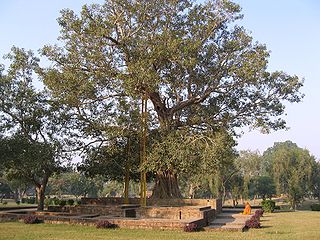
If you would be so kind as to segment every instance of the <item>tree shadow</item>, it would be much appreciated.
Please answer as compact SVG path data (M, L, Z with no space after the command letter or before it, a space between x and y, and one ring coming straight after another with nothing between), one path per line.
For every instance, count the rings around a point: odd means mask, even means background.
M262 226L259 228L263 229L272 228L272 226Z

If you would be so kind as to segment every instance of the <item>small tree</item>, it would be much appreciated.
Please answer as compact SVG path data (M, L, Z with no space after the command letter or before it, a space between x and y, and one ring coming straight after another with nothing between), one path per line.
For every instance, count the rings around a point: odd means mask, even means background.
M5 73L2 68L0 71L0 126L1 132L5 137L2 142L0 147L2 152L1 157L5 170L9 176L27 181L35 186L37 192L38 202L38 209L43 211L44 203L44 194L48 179L52 174L60 169L63 141L62 135L65 129L67 132L69 128L63 128L65 122L63 117L65 113L57 103L50 100L45 91L35 89L34 84L35 80L41 71L38 58L34 56L33 52L13 47L10 53L5 57L12 62Z
M49 177L55 172L60 170L59 162L55 162L55 149L53 149L51 145L39 142L31 142L22 135L15 135L1 141L0 146L1 159L6 162L7 174L8 179L11 180L16 179L30 183L34 185L36 189L38 202L38 210L43 210L44 207L45 191Z

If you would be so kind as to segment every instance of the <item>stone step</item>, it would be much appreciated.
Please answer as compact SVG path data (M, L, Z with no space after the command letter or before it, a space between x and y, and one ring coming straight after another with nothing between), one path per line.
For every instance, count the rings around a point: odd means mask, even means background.
M226 213L224 212L222 213L216 216L218 217L215 217L218 219L223 218L235 218L233 219L238 218L250 218L252 215L253 214L249 215L245 215L237 213Z
M80 215L77 217L82 218L94 218L100 216L100 214L82 214L84 215Z
M209 209L211 209L211 206L202 206L198 207L195 207L199 209L199 211L211 210Z
M211 222L210 225L218 226L231 225L243 225L245 224L245 220L243 219L233 219L229 218L231 219L217 219Z
M230 225L218 226L214 225L210 225L204 228L205 231L220 231L237 232L243 232L245 228L245 226L243 225Z
M242 213L244 209L245 208L222 208L222 212L225 213Z

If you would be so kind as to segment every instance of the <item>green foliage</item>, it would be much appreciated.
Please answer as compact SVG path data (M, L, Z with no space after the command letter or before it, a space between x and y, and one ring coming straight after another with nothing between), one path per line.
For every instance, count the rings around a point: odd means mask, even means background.
M311 206L311 210L314 211L320 211L320 204L312 204Z
M239 197L247 199L257 194L255 187L252 183L257 176L261 175L263 167L263 162L260 154L256 151L252 151L246 150L248 151L240 151L239 156L235 160L235 168L237 172L233 175L233 179L230 179L232 184L230 189L238 200Z
M274 212L276 205L275 201L271 200L263 200L261 204L262 206L262 208L264 212L268 212L269 213Z
M216 134L206 133L197 134L196 132L176 131L162 136L151 145L151 150L148 155L148 162L146 166L147 170L152 171L170 169L170 167L174 166L173 172L186 173L190 176L193 174L214 173L217 168L232 163L236 151L233 149L234 143L233 139L225 132L217 132Z
M276 194L276 190L274 182L272 178L268 176L259 176L252 179L252 183L254 186L254 194L256 194L260 196L264 199L267 197L271 199L272 195Z
M273 147L266 150L263 155L266 161L270 162L271 169L270 173L271 173L275 183L277 192L278 193L288 194L291 207L296 208L297 204L306 196L311 189L313 167L315 163L315 158L311 156L308 150L300 148L294 143L290 141L279 143L275 143Z
M315 161L313 164L311 180L312 184L311 185L311 190L313 197L318 198L316 199L320 200L320 163Z
M67 201L67 205L71 205L70 206L74 205L74 200L72 199L68 199Z
M45 198L44 204L47 209L48 207L49 206L50 206L54 204L53 202L53 198Z
M60 199L59 205L63 207L67 204L67 201L63 199L61 201Z
M11 193L12 193L12 191L8 183L4 179L0 179L0 197L2 200L2 196L7 195Z
M53 204L56 205L60 205L61 200L57 198L54 198L53 200Z
M102 193L102 196L111 197L113 197L118 196L123 194L124 190L124 185L122 181L121 182L115 181L107 181L104 185ZM139 191L138 194L139 196Z
M40 178L43 171L52 172L53 169L60 167L55 164L54 158L55 156L54 150L51 145L41 142L30 141L29 139L22 135L14 135L14 136L6 138L1 141L1 145L0 149L2 157L6 162L7 172L7 176L9 180L14 178L21 179L31 182L33 178Z
M26 203L31 204L35 204L36 203L36 199L32 197L30 198L26 198Z
M112 180L123 181L126 171L128 171L131 179L138 180L140 176L140 171L139 166L140 162L139 155L139 141L138 136L133 134L128 137L120 137L114 138L108 142L107 146L93 147L89 150L88 150L87 154L82 163L78 166L78 170L85 173L87 175L92 177L96 175L102 176L106 180Z
M77 199L81 196L97 197L102 190L104 181L101 177L97 177L93 178L87 177L83 174L76 172L67 172L55 175L49 180L47 192L49 194L62 196L60 195L74 195Z

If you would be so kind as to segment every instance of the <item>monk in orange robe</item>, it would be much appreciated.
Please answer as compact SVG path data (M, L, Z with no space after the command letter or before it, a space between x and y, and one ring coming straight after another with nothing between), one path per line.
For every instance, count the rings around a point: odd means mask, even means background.
M244 212L243 210L243 214L247 215L251 214L251 207L249 203L250 202L246 202Z

